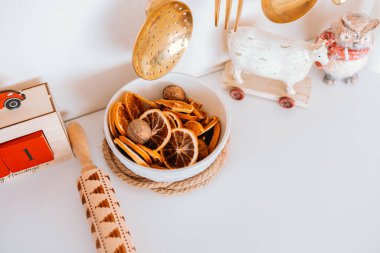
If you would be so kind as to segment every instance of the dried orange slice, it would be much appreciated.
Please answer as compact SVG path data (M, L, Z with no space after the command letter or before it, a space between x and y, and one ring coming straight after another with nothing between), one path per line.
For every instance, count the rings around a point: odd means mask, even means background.
M110 107L110 109L108 115L108 124L110 132L113 137L118 137L119 135L119 134L116 129L114 122L114 116L113 118L114 113L113 112L116 107L116 103L114 104Z
M175 113L174 113L170 111L164 111L165 116L167 117L170 123L172 128L179 128L183 126L182 122Z
M140 118L141 119L148 123L152 131L152 135L151 137L146 144L148 147L154 150L158 151L162 149L168 142L170 138L171 133L171 129L170 124L163 112L158 109L151 109L142 114Z
M141 101L141 102L146 104L153 108L157 109L160 107L154 102L149 100L142 96L138 94L135 94L134 92L134 96Z
M190 120L195 121L199 121L199 118L196 116L195 116L188 114L179 113L175 113L176 116L181 119L188 121Z
M183 128L176 128L171 131L171 135L170 140L167 144L161 151L162 156L164 160L166 166L171 169L175 169L184 167L189 166L193 164L197 161L198 153L198 139L194 132L190 130Z
M198 156L197 161L199 161L203 159L209 155L208 147L204 140L200 139L198 139L198 148L199 152Z
M202 105L203 104L200 104L194 101L193 101L189 104L193 105L194 108L193 113L196 116L201 120L205 118L206 116L207 118L207 113L205 112L201 109Z
M195 107L199 108L199 110L202 106L202 104L197 102L194 100L190 98L189 98L187 102Z
M126 110L130 120L133 120L139 118L142 113L144 112L144 108L140 100L131 92L126 92L124 95L123 100Z
M156 164L152 164L151 167L152 168L162 170L168 170L168 168L164 167L161 166Z
M142 149L153 159L154 163L158 164L162 164L163 162L162 156L156 151L149 148L141 144L136 144Z
M148 153L140 147L127 138L123 136L120 136L119 139L134 151L143 158L146 163L150 165L151 163L152 165L152 161Z
M208 148L209 153L211 153L215 148L218 142L220 136L221 130L220 124L221 123L217 122L214 127L214 130L213 135Z
M120 134L125 136L127 133L128 125L129 123L128 122L127 113L124 106L122 102L117 102L114 106L112 113L113 114L112 116L114 120L114 124L119 132Z
M214 127L219 121L219 119L217 117L213 116L211 117L207 117L205 121L204 120L204 124L206 124L206 126L204 128L204 132L206 132Z
M206 117L201 123L205 126L209 124L213 119L212 117Z
M117 144L132 160L138 164L142 166L149 167L149 165L137 154L124 143L118 138L115 138L114 140L115 144Z
M194 107L193 114L199 118L201 120L205 118L200 110Z
M194 106L187 103L181 101L171 100L159 99L161 100L156 100L155 103L169 108L174 112L186 113L190 114L193 111L194 107Z
M188 129L193 131L197 136L201 135L204 131L205 130L201 123L200 123L196 121L187 121L184 125L184 127Z
M172 129L177 128L175 121L169 116L168 117L165 113L165 115L167 118L169 122L170 126Z

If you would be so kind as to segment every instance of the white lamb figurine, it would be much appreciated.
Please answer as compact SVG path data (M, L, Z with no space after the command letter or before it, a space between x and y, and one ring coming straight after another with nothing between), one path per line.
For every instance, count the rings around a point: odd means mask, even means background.
M228 43L229 53L233 67L233 76L238 84L243 83L242 74L244 72L271 79L283 81L287 86L287 90L288 94L295 94L294 85L304 79L310 71L312 65L315 61L319 62L323 65L327 64L329 60L327 48L325 46L326 41L320 40L315 43L311 43L300 40L292 39L260 30L253 27L240 27L237 32L230 32L228 35Z

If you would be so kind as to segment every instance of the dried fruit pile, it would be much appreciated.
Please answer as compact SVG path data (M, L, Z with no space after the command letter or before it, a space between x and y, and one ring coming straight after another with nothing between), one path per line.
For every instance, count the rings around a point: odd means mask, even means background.
M214 116L210 116L203 110L201 104L187 97L185 91L180 87L176 85L169 85L163 89L163 98L155 101L151 101L137 94L130 92L126 92L123 97L122 102L117 102L112 105L108 117L109 128L115 143L124 154L139 165L160 169L174 169L181 168L192 165L208 156L215 148L219 139L221 130L219 119Z

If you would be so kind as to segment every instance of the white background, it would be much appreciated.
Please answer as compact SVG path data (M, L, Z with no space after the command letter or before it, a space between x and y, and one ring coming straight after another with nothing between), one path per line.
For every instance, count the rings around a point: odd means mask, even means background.
M137 248L142 253L202 252L207 253L247 252L264 253L380 253L380 162L379 75L366 69L360 75L359 83L353 87L342 85L327 87L321 82L322 74L314 69L310 75L314 81L310 108L285 111L271 101L250 97L240 102L232 101L226 92L219 89L220 72L201 78L218 89L231 108L232 122L230 155L223 170L207 187L182 197L166 197L130 187L110 174ZM145 18L143 1L119 0L46 1L4 0L0 2L0 86L37 78L51 83L55 97L66 118L74 117L103 107L115 90L134 78L130 60L131 48L138 28ZM72 160L50 167L35 174L22 176L0 186L0 253L37 252L73 253L94 252L94 246L75 185L80 170L78 162ZM95 163L109 172L101 152L103 111L79 119L88 134ZM351 1L341 9L331 6L329 0L320 0L316 9L305 18L319 18L318 9L323 21L313 21L315 31L326 22L326 13L343 12L350 7L363 6L371 1ZM212 3L198 0L193 11L209 17L212 26ZM311 31L305 29L291 30L306 38ZM183 67L197 65L199 61L183 61ZM205 50L197 45L190 50ZM281 26L275 32L287 32ZM290 26L304 26L301 21ZM258 16L257 21L267 22ZM203 43L193 40L195 45Z

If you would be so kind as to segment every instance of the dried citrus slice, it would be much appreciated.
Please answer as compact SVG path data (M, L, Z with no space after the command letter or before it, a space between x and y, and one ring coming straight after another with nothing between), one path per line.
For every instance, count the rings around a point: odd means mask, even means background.
M163 112L158 109L151 109L142 114L140 118L141 119L148 123L152 131L152 135L151 137L146 144L148 147L154 150L158 151L162 149L168 142L170 138L171 133L171 129L170 124Z
M142 149L153 159L154 163L158 164L162 164L163 162L162 156L156 151L149 148L141 144L136 144Z
M168 115L164 113L169 122L170 126L172 129L177 128L175 121L169 116L166 116Z
M162 157L163 155L164 162L167 167L171 169L175 169L184 167L189 166L193 164L197 161L198 153L198 139L194 132L190 130L183 128L176 128L171 131L171 135L170 140L167 144L161 151Z
M116 103L112 105L109 111L108 116L108 124L110 132L113 137L118 137L119 135L119 134L116 129L114 122L113 112L116 107Z
M220 136L221 130L220 124L221 123L217 122L214 127L214 130L213 135L208 148L209 153L211 153L215 148L218 142Z
M198 109L194 107L193 114L199 118L201 120L205 118L205 116L203 116L202 112Z
M207 117L205 121L204 120L204 124L206 124L206 126L204 128L204 132L206 132L214 127L219 121L217 117L213 116L211 117Z
M179 113L175 113L175 115L179 118L187 121L190 120L195 121L199 121L199 118L196 116L195 116L188 114Z
M156 164L152 164L151 167L152 168L162 170L168 170L168 168L164 167L161 166Z
M140 100L131 92L126 92L124 95L123 100L126 110L130 120L133 120L139 118L142 113L144 112L144 108Z
M175 113L174 113L170 111L164 111L165 116L167 117L170 123L172 128L179 128L183 126L182 122Z
M187 121L184 125L184 127L188 129L193 131L197 136L201 135L204 131L205 130L201 123L200 123L196 121Z
M204 140L200 139L198 139L198 148L199 152L198 156L197 161L199 161L203 159L209 155L208 147Z
M192 99L188 99L188 101L187 102L195 107L199 108L199 110L202 106L202 104L197 102L196 101Z
M160 107L154 102L149 100L142 96L138 94L135 94L134 92L134 96L142 102L148 105L153 108L157 109Z
M114 141L133 161L142 166L149 167L149 165L137 154L124 143L118 138L115 138Z
M171 109L173 112L188 113L188 114L192 112L194 108L194 106L187 103L181 101L171 100L159 99L161 100L156 100L155 103L162 105Z
M207 113L201 109L202 106L203 105L194 101L193 101L189 104L193 105L194 109L193 110L193 114L199 118L201 120L205 118L206 116L207 118Z
M127 138L123 136L120 136L119 139L125 144L129 147L144 159L145 162L150 165L151 163L152 165L152 161L148 153L140 147Z
M119 132L120 132L120 134L125 136L127 134L128 124L129 124L128 121L127 114L124 106L122 102L119 102L115 103L112 113L113 114L112 116L114 120L114 124Z

